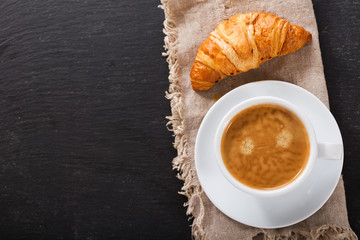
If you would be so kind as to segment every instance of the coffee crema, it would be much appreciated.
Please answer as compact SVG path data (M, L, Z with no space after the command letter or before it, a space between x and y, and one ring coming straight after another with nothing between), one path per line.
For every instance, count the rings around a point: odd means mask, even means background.
M267 190L271 190L280 188L294 181L301 173L307 164L310 152L310 143L308 134L305 127L299 118L292 112L284 107L274 104L259 104L243 110L233 117L226 127L221 140L221 153L223 161L227 169L233 177L243 184L254 189Z

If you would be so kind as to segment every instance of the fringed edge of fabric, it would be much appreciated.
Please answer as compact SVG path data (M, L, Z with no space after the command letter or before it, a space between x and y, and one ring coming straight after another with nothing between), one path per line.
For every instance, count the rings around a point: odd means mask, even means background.
M176 43L177 37L176 24L173 19L173 14L169 8L167 0L162 0L159 8L163 9L165 13L164 27L163 31L165 35L164 42L164 47L165 51L162 55L167 58L167 60L169 67L169 80L170 84L169 89L166 93L166 99L170 100L171 112L171 116L165 117L168 119L167 126L168 130L173 132L175 137L174 144L174 148L177 149L177 155L172 162L173 168L178 171L177 177L184 182L184 184L179 194L186 196L188 200L183 206L188 208L186 213L193 221L191 228L194 239L203 239L205 235L202 224L203 214L202 202L200 202L201 209L199 214L196 218L192 215L193 211L192 198L195 195L199 195L202 191L200 185L195 181L194 176L191 172L191 166L185 161L188 157L187 152L187 138L184 133L183 106L183 101L179 82L180 80L178 73L179 71L179 65L177 59L177 50Z

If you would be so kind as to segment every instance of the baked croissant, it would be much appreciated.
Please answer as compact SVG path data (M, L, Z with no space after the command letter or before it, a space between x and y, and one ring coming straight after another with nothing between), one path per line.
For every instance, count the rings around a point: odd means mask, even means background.
M210 33L207 39L200 46L190 74L192 88L197 91L208 90L217 82L221 80L227 76L234 75L253 69L258 68L260 64L265 62L277 56L289 54L301 48L307 43L311 41L312 37L310 33L300 26L292 25L287 21L275 15L261 12L248 13L236 15L218 25L214 31Z

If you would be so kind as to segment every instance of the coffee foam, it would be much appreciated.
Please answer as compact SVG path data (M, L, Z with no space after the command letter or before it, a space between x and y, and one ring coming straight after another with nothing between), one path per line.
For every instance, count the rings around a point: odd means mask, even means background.
M291 132L285 129L284 129L276 136L276 140L277 146L284 148L288 148L291 143L293 136Z
M241 153L245 154L246 155L250 155L252 152L254 148L253 140L250 138L248 137L242 141L240 145L240 149Z

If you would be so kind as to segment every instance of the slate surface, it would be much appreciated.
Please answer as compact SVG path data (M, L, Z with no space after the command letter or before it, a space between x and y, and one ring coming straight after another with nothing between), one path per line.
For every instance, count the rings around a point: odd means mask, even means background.
M171 160L177 153L172 147L173 138L165 127L165 116L170 114L169 102L163 96L168 87L168 73L167 64L161 55L163 44L162 22L164 18L163 10L157 8L159 1L152 0L124 1L99 0L79 1L28 1L2 0L0 6L0 239L190 239L189 223L182 204L187 199L177 194L183 184L175 178L176 172L171 169ZM356 1L314 0L314 6L319 28L321 46L332 111L339 123L345 143L345 164L343 170L350 223L356 233L360 235L360 163L359 159L360 129L360 51L359 47L360 31L360 3Z

